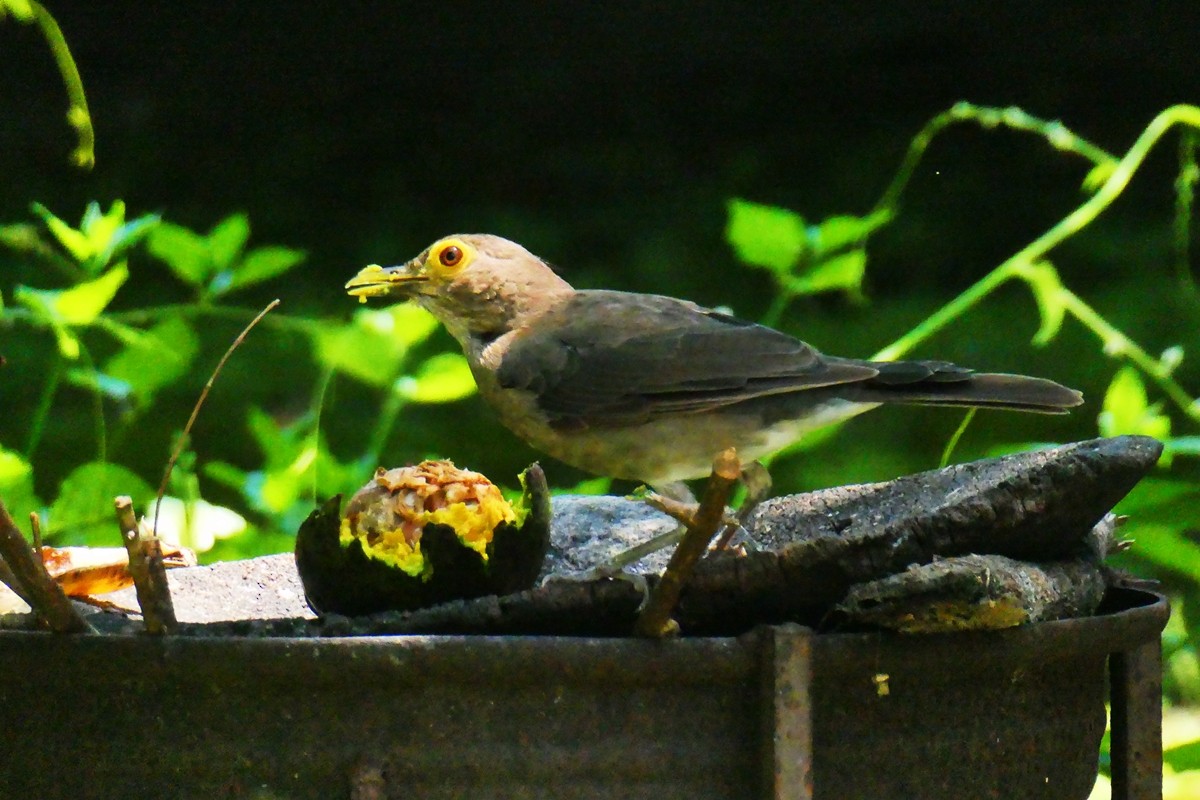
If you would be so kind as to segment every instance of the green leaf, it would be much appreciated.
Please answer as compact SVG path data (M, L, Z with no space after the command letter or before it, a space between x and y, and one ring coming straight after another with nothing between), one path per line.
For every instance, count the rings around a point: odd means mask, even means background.
M784 279L784 283L793 294L813 294L838 290L842 290L861 297L861 288L866 266L866 251L860 248L829 258L796 277Z
M1173 572L1187 575L1200 583L1200 544L1193 542L1186 529L1189 520L1180 510L1200 507L1200 485L1180 480L1152 476L1142 480L1116 507L1115 513L1129 516L1129 523L1121 529L1121 535L1133 542L1129 553Z
M1119 370L1110 385L1104 398L1103 409L1098 418L1099 430L1103 436L1114 436L1127 434L1151 436L1164 441L1170 437L1171 422L1169 417L1160 413L1158 405L1150 406L1140 374L1132 367L1126 366Z
M248 412L247 419L248 427L258 446L265 456L268 464L279 464L286 460L294 449L291 439L269 414L257 407L251 407Z
M155 529L158 536L168 542L190 548L198 554L212 549L217 539L223 539L242 534L247 528L247 520L232 509L212 504L200 497L190 502L177 497L163 496L161 503L151 503L146 512L146 519L156 520Z
M199 350L199 339L186 322L178 317L172 317L153 327L142 336L137 344L129 346L112 357L105 363L103 371L112 378L125 382L143 404L149 403L155 393L187 374L192 362Z
M864 217L849 215L838 215L827 218L817 225L813 245L817 253L831 252L851 247L857 248L874 232L892 219L892 212L882 209Z
M725 236L727 242L733 247L738 258L745 263L783 273L790 271L799 261L804 254L808 245L805 221L802 217L789 210L732 198L727 205L728 215Z
M115 546L121 541L120 533L115 520L114 499L120 495L130 495L136 508L143 506L153 497L153 490L136 474L116 464L101 462L90 462L75 469L63 480L49 513L49 531L64 543L100 546Z
M77 262L85 262L94 254L88 237L82 232L73 228L39 203L32 203L32 209L43 221L52 234Z
M68 325L84 325L92 323L112 301L116 293L129 277L128 268L124 263L120 263L96 279L79 284L69 289L56 292L46 292L47 295L56 295L50 300L58 318Z
M224 291L230 291L265 281L284 273L303 261L307 254L303 251L281 246L266 246L252 249L232 271L231 279Z
M92 249L92 257L111 250L114 237L125 224L125 214L126 210L124 202L118 199L112 203L108 212L100 215L98 204L94 203L90 204L80 228L87 238Z
M1163 753L1164 764L1170 767L1176 773L1195 770L1200 770L1200 741L1193 741L1166 749Z
M365 317L361 323L376 329L410 349L427 340L438 327L440 323L430 312L413 303L404 303L387 308L382 312Z
M397 325L397 315L392 309L376 310L364 309L356 312L350 324L338 326L324 326L316 331L315 341L318 359L326 368L334 369L373 386L384 387L393 383L409 349L405 336L401 335L402 327Z
M1061 328L1065 314L1065 291L1057 271L1050 262L1042 261L1021 269L1017 273L1027 284L1032 292L1039 311L1040 325L1032 340L1033 344L1037 346L1045 345L1055 337Z
M1185 436L1168 439L1164 443L1166 451L1173 455L1200 456L1200 436Z
M111 301L120 287L128 277L128 269L122 262L97 279L79 284L67 290L38 290L18 285L13 298L31 310L43 322L53 328L58 341L60 352L71 361L79 357L80 343L68 326L91 324Z
M125 251L134 246L162 221L158 214L147 214L121 225L113 234L105 250L92 262L91 267L98 270L104 267L117 254Z
M45 223L56 239L89 274L95 274L104 269L120 247L132 243L130 237L137 232L147 218L125 225L126 206L122 200L115 200L107 213L102 213L98 204L93 202L88 205L78 229L73 228L40 204L34 203L31 208ZM150 220L157 223L157 217L151 216Z
M420 365L415 375L402 378L396 384L396 390L409 401L419 403L441 403L455 401L472 395L477 389L467 361L460 353L442 353L429 358Z
M216 270L206 239L187 228L173 223L163 221L151 230L147 239L147 248L152 255L165 262L175 275L190 286L201 287Z
M212 263L216 269L225 269L230 267L242 251L250 233L248 218L245 213L235 213L217 223L207 236L207 245Z
M118 402L126 402L133 393L133 387L125 381L116 379L99 371L83 369L71 369L66 374L66 378L71 384L105 396Z
M4 503L11 515L18 520L27 513L40 509L42 505L34 491L32 466L16 452L0 448L0 498Z

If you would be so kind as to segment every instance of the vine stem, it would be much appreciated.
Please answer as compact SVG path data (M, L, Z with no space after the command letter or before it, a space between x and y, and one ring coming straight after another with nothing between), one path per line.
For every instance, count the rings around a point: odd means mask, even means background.
M1049 251L1090 224L1120 196L1150 151L1172 127L1184 125L1200 130L1200 106L1176 105L1165 110L1153 119L1091 197L1041 235L905 334L873 356L874 360L893 360L907 353L955 320L1008 280L1023 277L1032 265L1042 260ZM1110 355L1127 357L1145 371L1190 418L1200 421L1200 409L1194 399L1167 375L1156 360L1098 314L1079 297L1063 287L1059 291L1065 309L1106 343L1121 342L1121 348L1106 347Z
M77 166L90 171L95 163L95 135L80 74L60 28L53 16L36 0L30 0L29 5L51 51L64 83L70 105L67 116L68 122L77 133L78 143L72 154L72 159Z

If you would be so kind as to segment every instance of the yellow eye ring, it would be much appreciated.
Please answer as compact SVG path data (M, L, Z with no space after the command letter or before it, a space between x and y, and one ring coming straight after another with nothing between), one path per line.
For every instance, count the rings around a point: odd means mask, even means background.
M452 274L462 270L472 261L475 255L475 249L460 238L449 238L437 242L430 250L427 260L427 267L431 270L445 274Z

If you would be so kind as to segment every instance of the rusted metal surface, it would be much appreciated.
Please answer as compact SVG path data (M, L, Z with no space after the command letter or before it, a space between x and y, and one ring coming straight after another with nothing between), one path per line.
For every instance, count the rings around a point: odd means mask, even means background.
M1160 642L1157 638L1130 650L1113 654L1110 660L1112 800L1162 800L1162 746L1161 691L1162 658Z
M416 798L808 798L830 800L857 798L1084 798L1092 783L1103 722L1107 655L1155 643L1167 615L1164 600L1130 591L1123 610L1094 618L1037 624L1002 632L910 637L889 634L817 635L785 626L731 639L687 639L665 642L575 638L410 636L343 639L241 639L0 633L0 728L7 732L0 770L0 798L61 798ZM1127 725L1155 725L1148 699L1125 705Z
M813 700L811 695L814 634L811 630L797 625L786 625L765 629L761 632L762 646L761 654L764 728L760 743L763 751L764 789L763 797L773 800L810 800L813 796L812 767L813 745L812 738Z

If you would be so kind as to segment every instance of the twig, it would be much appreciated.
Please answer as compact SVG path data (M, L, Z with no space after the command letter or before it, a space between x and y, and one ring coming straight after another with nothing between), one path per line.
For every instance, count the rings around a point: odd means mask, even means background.
M37 512L30 512L30 520L33 542L33 546L35 553L40 553L42 545L42 534L40 518Z
M275 299L266 306L242 331L235 339L217 364L202 391L193 409L176 446L169 459L156 496L154 517L152 527L156 534L161 502L166 490L170 475L188 440L189 434L208 395L218 375L236 348L240 346L251 330L262 318L280 304L280 299Z
M137 596L147 632L153 634L172 633L178 628L167 581L160 540L152 533L143 532L138 526L130 496L120 496L115 499L115 510L123 541L129 556L129 571L134 581Z
M650 638L662 638L677 632L678 626L671 617L681 593L695 566L724 522L726 506L733 488L742 473L735 449L730 448L719 454L714 461L713 468L698 509L691 521L685 521L687 531L673 553L666 569L634 626L634 635Z
M50 630L59 633L93 632L91 628L58 585L50 576L12 519L4 505L0 501L0 555L8 566L17 585L10 588L28 602L34 611Z

